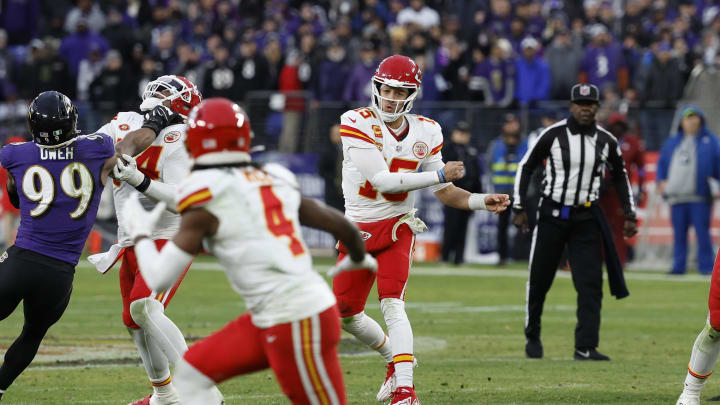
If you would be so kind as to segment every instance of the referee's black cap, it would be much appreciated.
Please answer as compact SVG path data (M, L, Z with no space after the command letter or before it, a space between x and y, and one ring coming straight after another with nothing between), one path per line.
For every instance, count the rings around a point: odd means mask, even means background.
M571 102L580 101L592 101L598 103L600 102L599 96L599 92L598 88L594 85L590 84L577 84L572 87L571 94Z

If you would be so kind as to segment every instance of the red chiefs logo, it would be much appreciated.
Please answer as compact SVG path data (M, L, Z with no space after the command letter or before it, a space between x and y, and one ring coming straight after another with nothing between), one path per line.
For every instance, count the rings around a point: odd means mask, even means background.
M181 137L181 133L176 131L174 131L167 133L164 137L164 141L167 143L172 143L178 141Z
M422 159L427 156L428 152L429 149L427 144L423 142L419 141L414 144L412 149L414 154L418 159Z
M126 131L130 129L129 125L125 123L118 125L119 130Z

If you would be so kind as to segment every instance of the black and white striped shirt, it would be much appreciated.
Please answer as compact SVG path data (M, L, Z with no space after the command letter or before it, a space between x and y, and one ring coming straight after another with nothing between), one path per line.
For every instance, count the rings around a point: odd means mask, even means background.
M598 126L584 133L572 117L546 128L540 135L536 143L527 152L519 164L514 185L514 207L519 209L523 207L531 175L535 168L545 160L544 178L541 189L543 197L551 199L557 203L569 206L577 206L596 201L599 197L601 184L606 167L611 171L612 179L622 203L626 216L635 216L635 207L631 189L621 152L616 138L604 129Z

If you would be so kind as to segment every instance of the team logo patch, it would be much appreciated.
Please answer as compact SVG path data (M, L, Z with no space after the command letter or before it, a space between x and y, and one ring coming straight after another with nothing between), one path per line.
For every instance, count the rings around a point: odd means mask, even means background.
M125 123L118 125L119 130L126 131L130 129L129 125Z
M178 141L181 137L181 133L176 131L174 131L167 133L164 137L164 141L167 143L172 143Z
M361 231L361 236L364 241L365 241L369 240L372 236L373 235L369 233L364 231ZM5 256L7 255L6 253Z
M414 144L412 149L414 154L417 158L422 159L427 156L428 152L429 149L427 144L423 142L419 141Z
M6 250L0 257L0 263L4 262L8 257L8 254Z
M587 85L583 85L579 87L579 92L581 96L588 96L590 93L590 87Z

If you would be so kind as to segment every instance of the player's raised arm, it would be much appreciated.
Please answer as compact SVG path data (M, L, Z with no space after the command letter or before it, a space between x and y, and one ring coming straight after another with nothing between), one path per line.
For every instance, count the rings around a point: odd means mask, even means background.
M183 122L183 117L161 103L149 111L145 113L143 124L141 128L131 132L116 144L115 148L119 155L128 154L126 155L135 156L140 153L151 145L161 130L170 125Z

